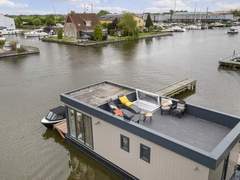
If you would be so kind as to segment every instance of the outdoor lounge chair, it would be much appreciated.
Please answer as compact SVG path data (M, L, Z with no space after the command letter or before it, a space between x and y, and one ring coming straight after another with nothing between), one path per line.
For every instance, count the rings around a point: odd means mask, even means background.
M166 99L162 98L161 100L161 104L160 108L161 110L161 114L166 113L168 113L169 114L172 109L173 105L173 104L172 100L168 99Z
M125 96L119 96L119 100L121 103L123 105L128 109L131 111L133 111L135 113L139 114L141 111L141 109L137 107L137 106L132 103L134 102L129 101L129 99Z
M126 118L124 119L131 120L133 118L134 114L131 112L125 109L122 109L118 108L118 107L111 99L108 103L109 108L110 108L112 113L117 116L122 117Z
M183 116L186 110L186 103L184 101L181 101L177 102L177 103L173 109L172 112L177 116L180 118Z
M112 113L117 116L123 117L124 115L121 109L119 109L115 103L111 100L108 102L109 109L110 108Z

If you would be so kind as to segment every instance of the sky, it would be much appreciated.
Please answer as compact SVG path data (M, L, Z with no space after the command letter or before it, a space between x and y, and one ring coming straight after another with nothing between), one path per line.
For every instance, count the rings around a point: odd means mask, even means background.
M150 12L165 12L171 9L193 11L196 9L196 11L206 11L208 7L209 11L218 11L236 9L240 9L240 0L176 0L176 6L175 4L175 0L0 0L0 14L41 14L58 13L65 14L73 10L77 12L97 12L102 9L107 10L113 13L119 13L123 11L129 11L137 13Z

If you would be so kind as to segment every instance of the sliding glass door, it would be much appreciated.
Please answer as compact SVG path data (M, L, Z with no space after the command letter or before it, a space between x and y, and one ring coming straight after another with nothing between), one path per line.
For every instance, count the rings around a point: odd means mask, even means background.
M85 144L88 146L93 147L93 143L92 128L92 119L89 117L84 115L83 118L84 123L85 135Z
M84 136L84 130L85 132L84 127L84 122L82 117L83 117L82 113L76 112L76 128L77 140L80 141L84 142L85 137Z
M69 129L71 137L77 138L76 137L76 133L75 118L75 111L71 109L68 109L68 115L69 119L68 117L69 123Z
M69 108L69 125L70 135L79 142L86 145L87 146L93 148L93 142L92 123L92 118L84 114L77 111L73 110Z

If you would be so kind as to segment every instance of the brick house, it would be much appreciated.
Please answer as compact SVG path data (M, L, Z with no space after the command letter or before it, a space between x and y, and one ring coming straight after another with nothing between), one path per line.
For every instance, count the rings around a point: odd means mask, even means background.
M95 28L99 23L99 21L97 15L93 13L78 13L72 12L67 15L64 26L64 35L67 37L75 38L76 39L80 39L85 37L91 37L93 33Z

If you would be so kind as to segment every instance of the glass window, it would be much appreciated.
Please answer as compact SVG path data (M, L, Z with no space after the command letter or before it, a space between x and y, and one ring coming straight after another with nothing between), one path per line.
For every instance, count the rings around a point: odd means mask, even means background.
M91 117L84 115L83 116L84 121L85 135L85 144L90 147L93 147L93 141L92 126L92 121Z
M82 114L78 112L76 112L76 129L77 139L84 142L84 138L85 140L84 135L84 124L82 116Z
M120 145L121 149L125 150L125 151L129 152L129 138L123 135L120 135Z
M52 112L49 112L46 118L46 119L51 120L51 118L53 114Z
M58 115L54 114L53 115L51 118L51 120L56 120L57 116Z
M82 113L78 112L74 110L69 110L69 117L70 135L73 137L78 141L83 144L92 148L93 148L93 141L92 124L92 118Z
M75 138L76 138L76 133L75 118L75 111L69 108L68 111L69 121L69 125L70 135Z
M140 144L140 159L141 159L149 163L150 163L150 153L151 149L149 147L142 144Z

